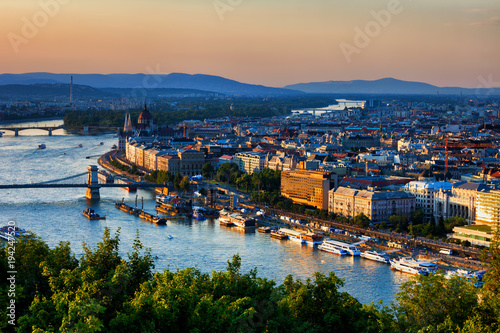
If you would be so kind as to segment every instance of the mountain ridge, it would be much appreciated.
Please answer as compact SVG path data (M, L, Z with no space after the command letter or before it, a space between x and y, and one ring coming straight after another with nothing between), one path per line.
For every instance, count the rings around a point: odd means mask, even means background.
M388 77L375 80L325 81L319 82L299 83L285 86L284 88L298 90L307 93L340 94L399 94L430 95L434 94L455 95L463 94L468 95L500 95L500 88L478 88L474 89L470 88L454 87L440 87L427 83L415 81L406 81Z
M74 84L101 89L115 88L122 89L144 90L159 89L185 89L231 95L255 96L264 95L300 95L305 93L312 94L370 94L375 95L379 94L390 95L434 95L438 94L449 95L470 95L483 96L500 95L500 88L482 88L440 87L427 83L415 81L407 81L389 77L375 80L324 81L320 82L297 83L280 87L270 87L262 85L248 84L219 76L204 74L188 74L175 72L168 74L145 74L141 73L129 74L122 73L112 74L61 74L45 72L35 72L31 73L15 74L10 73L0 74L0 85L17 84L25 85L36 84L69 84L72 75Z
M65 83L69 85L72 75L74 83L100 89L107 88L145 89L166 88L173 88L190 89L214 92L222 94L235 95L300 95L304 93L302 92L282 88L268 87L261 85L248 84L218 76L203 74L187 74L181 73L159 74L144 74L140 73L134 74L59 74L44 72L33 72L35 73L13 74L0 74L0 85L13 84Z

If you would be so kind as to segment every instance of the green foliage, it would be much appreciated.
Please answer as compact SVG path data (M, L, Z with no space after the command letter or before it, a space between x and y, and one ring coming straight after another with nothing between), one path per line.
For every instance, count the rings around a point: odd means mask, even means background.
M119 255L119 229L113 237L106 227L102 240L93 250L84 244L84 254L78 261L72 254L68 243L62 243L52 250L37 236L30 236L20 241L16 247L17 289L18 332L121 332L125 329L129 332L362 332L370 333L381 332L455 332L459 333L496 332L500 329L500 249L495 241L492 247L491 270L487 275L484 288L475 288L472 283L455 277L448 280L441 275L419 276L403 284L393 308L372 304L362 304L347 293L340 291L344 283L332 272L327 275L315 273L313 279L295 280L289 275L279 287L274 281L257 277L256 269L242 274L240 257L236 255L229 261L225 271L213 271L210 275L195 268L154 273L154 259L148 249L144 250L138 235L126 260ZM7 281L2 275L0 299L4 319L7 301ZM0 256L1 275L7 271L7 250L1 250ZM0 322L0 329L7 332L7 324L3 318Z
M185 192L188 192L190 189L190 180L188 175L184 176L179 184L180 191L181 190Z
M369 225L370 224L370 220L367 216L362 213L359 214L353 218L353 223L358 226L363 228L367 228Z
M215 178L217 181L230 184L234 184L235 181L243 172L240 171L237 164L236 163L232 163L226 162L227 163L222 163L220 167L218 169Z
M165 184L165 183L173 181L173 177L174 178L170 172L161 170L156 170L151 173L151 174L146 176L145 179L150 182L158 184Z
M215 171L213 165L210 163L206 163L202 166L201 171L201 173L203 177L207 179L211 179Z
M399 325L402 331L409 332L455 332L457 327L462 327L465 323L476 312L478 305L478 290L468 281L464 281L455 276L448 280L441 274L434 274L429 276L419 276L414 279L403 284L400 291L397 295L398 308L397 309ZM451 330L442 330L447 327Z
M133 175L141 175L142 173L138 170L136 165L134 165L131 167L125 165L111 159L110 164L113 166L121 170Z
M215 99L197 98L164 98L156 103L156 108L152 113L155 122L160 125L176 124L187 119L200 120L227 117L259 117L280 116L288 114L292 108L315 107L324 107L336 103L335 99L327 95L304 95L300 96L277 96L264 99L256 97L233 97L229 99L213 98ZM106 111L73 111L67 112L64 118L64 124L68 126L109 126L120 127L124 125L125 114L130 112L132 121L136 121L141 109L119 111L110 110ZM177 106L171 106L173 101Z
M48 284L48 290L43 292L37 291L31 299L31 305L22 312L23 316L18 319L18 332L70 331L77 332L97 332L109 327L109 322L123 310L123 304L133 296L142 283L151 280L154 259L148 250L141 254L142 246L137 235L133 248L133 252L128 255L128 261L122 259L119 253L119 230L113 238L108 228L105 228L102 242L98 243L94 250L84 244L84 254L78 262L69 249L69 244L64 243L49 252L46 258L34 258L28 263L33 267L39 267L41 271L39 280ZM35 249L46 247L45 243L39 240L33 245ZM25 258L20 258L18 262L23 262ZM24 287L24 282L20 280L20 285Z

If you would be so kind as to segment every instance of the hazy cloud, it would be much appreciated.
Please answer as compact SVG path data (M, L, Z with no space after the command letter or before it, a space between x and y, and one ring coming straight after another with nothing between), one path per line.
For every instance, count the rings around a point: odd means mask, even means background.
M485 25L496 26L500 26L500 16L493 16L480 21L474 22L469 25L473 25L476 26Z

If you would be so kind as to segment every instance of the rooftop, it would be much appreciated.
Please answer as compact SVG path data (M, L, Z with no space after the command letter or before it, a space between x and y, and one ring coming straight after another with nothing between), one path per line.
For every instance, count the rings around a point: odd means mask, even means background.
M472 225L470 226L465 226L461 228L463 228L471 230L474 230L482 232L489 233L491 232L491 226L483 225Z

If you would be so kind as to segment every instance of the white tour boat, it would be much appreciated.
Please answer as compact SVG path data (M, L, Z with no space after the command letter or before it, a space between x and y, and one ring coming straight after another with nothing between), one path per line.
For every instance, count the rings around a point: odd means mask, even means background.
M349 244L339 241L331 239L329 239L325 241L342 249L352 256L359 256L361 252L359 250L354 244Z
M366 259L372 260L385 263L390 263L390 260L386 253L381 253L374 251L365 251L361 253L360 256Z
M330 241L325 241L320 245L317 248L323 251L339 255L348 255L347 251L346 251L337 245L330 243Z
M396 270L416 275L428 275L437 271L437 265L433 263L425 261L420 260L416 260L412 258L401 258L397 259L390 260L391 268Z

